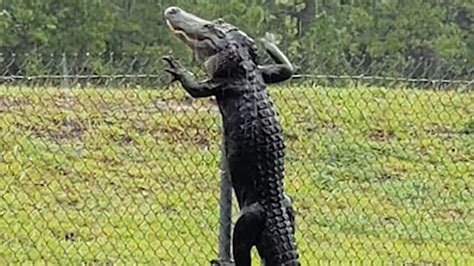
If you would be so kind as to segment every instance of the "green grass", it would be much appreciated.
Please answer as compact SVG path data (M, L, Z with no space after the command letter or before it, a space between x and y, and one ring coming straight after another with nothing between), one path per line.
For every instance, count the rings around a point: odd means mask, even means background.
M180 88L165 90L127 89L71 89L0 87L0 264L31 261L54 263L103 263L173 265L204 265L217 256L220 120L216 107L207 99L189 102ZM365 263L474 264L474 94L449 91L431 91L373 88L330 88L306 87L272 87L271 92L285 131L287 152L285 185L297 211L297 238L303 265L323 263Z

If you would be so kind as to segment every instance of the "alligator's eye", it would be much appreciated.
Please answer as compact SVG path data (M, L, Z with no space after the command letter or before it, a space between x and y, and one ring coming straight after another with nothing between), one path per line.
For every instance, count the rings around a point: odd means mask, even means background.
M214 21L215 23L220 25L225 23L224 19L223 18L219 18Z
M224 38L226 36L225 33L220 30L217 29L216 28L215 33L219 38Z
M203 28L208 29L212 29L213 27L213 25L211 24L205 24L204 23Z

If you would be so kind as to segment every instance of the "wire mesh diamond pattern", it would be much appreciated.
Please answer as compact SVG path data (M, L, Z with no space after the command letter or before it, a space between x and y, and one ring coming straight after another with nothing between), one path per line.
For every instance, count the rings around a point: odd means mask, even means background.
M161 61L149 55L116 55L112 54L52 55L36 58L4 54L0 72L0 219L0 263L38 262L171 264L176 265L203 265L218 256L220 158L221 120L218 108L213 99L192 99L178 86L167 84L168 78L162 74ZM405 62L377 61L360 58L346 63L354 67L349 71L323 67L320 75L296 74L292 81L269 87L285 133L286 153L285 185L297 212L297 240L302 264L362 262L375 264L389 262L399 263L458 264L466 265L474 263L474 197L474 117L473 71L466 68L458 79L449 68L412 58ZM107 64L104 73L92 73L89 67L96 59ZM402 70L404 77L391 76L382 62ZM42 69L29 69L35 60L47 61ZM232 219L236 218L238 211L234 203ZM30 71L21 74L17 69Z

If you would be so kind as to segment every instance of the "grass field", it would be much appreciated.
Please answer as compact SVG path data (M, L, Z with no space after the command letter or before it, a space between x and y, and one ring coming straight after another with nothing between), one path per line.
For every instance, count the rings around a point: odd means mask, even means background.
M220 120L217 108L208 99L189 101L180 88L165 90L125 89L71 89L0 87L0 264L31 261L62 264L99 263L174 265L204 265L217 256ZM470 93L373 88L328 88L307 86L270 88L285 131L287 152L285 184L297 210L297 238L303 265L330 263L433 265L474 265L474 93Z

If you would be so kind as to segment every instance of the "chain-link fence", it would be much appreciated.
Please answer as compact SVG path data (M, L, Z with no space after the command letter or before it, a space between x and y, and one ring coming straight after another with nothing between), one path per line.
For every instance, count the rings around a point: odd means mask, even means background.
M45 56L40 68L26 74L21 71L35 65L14 55L2 55L0 75L0 260L2 264L32 261L48 263L112 263L168 265L205 265L228 249L226 242L219 248L219 223L224 223L220 233L228 232L225 206L219 207L221 117L213 99L190 99L180 86L168 86L159 59L140 55L110 55L107 66L115 65L109 72L93 73L89 71L97 60L105 60L103 56ZM460 80L451 75L448 79L425 62L420 64L425 72L411 75L417 68L410 64L404 65L407 74L403 76L380 75L373 66L352 73L322 72L317 75L296 74L292 81L269 87L283 126L287 148L285 185L297 212L297 242L303 265L334 264L350 264L469 265L474 264L474 102L472 69L463 69ZM232 215L233 222L239 213L234 203ZM229 239L221 234L221 243Z

